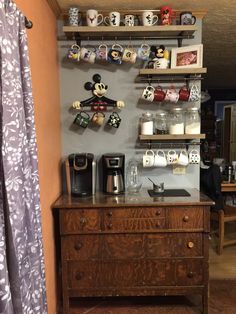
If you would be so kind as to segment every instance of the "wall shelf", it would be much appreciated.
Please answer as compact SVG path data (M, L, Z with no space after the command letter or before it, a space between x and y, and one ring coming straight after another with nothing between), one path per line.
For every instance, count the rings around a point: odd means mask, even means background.
M170 68L166 69L140 69L139 71L139 75L192 75L203 74L207 73L207 68L183 68L181 69Z
M139 135L139 140L142 141L158 141L175 140L190 140L205 139L205 134L187 134L175 135L169 134L166 134L162 135Z

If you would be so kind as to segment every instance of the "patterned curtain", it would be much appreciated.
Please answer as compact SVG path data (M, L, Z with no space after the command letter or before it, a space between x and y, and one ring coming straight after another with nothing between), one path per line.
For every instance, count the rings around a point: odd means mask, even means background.
M0 313L9 314L42 314L47 313L47 307L45 283L45 273L42 236L38 170L34 112L26 33L24 16L22 14L11 0L0 0L0 70L1 74L0 81L0 142L1 146L0 157Z

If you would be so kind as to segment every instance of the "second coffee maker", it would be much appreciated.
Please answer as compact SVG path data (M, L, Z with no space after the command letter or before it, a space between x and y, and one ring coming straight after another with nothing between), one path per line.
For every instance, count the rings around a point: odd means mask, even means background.
M124 176L125 155L120 153L109 153L107 154L102 155L102 164L103 186L103 192L109 194L120 194L125 192Z

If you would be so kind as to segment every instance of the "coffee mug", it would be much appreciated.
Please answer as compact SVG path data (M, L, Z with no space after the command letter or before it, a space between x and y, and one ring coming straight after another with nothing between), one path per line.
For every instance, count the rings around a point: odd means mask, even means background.
M138 48L137 53L137 57L142 60L146 60L145 61L149 59L150 51L150 46L147 44L142 44L140 48Z
M160 8L161 18L161 25L171 25L172 21L172 8L169 6L163 6Z
M81 52L80 55L81 59L84 60L84 61L92 64L95 63L96 55L97 54L93 51L84 47L82 47L80 51Z
M180 24L183 25L192 25L196 23L196 17L192 15L192 12L188 12L190 11L186 12L181 12L180 17Z
M177 102L179 98L179 94L177 90L173 87L172 87L168 89L167 89L166 93L165 98L164 100L170 102L172 102L176 103Z
M188 89L186 85L182 87L181 88L179 91L179 100L182 101L188 101L189 99L190 94L190 90Z
M126 26L134 26L135 20L135 16L130 14L129 15L125 15L124 20L125 27Z
M102 14L98 14L98 11L97 10L89 9L91 10L87 10L86 14L86 18L87 24L89 27L95 27L99 25L103 22L103 16ZM100 17L100 22L99 20Z
M136 62L137 54L133 48L125 48L123 53L122 60L126 62L134 63Z
M79 61L80 59L80 47L77 45L75 44L71 46L68 51L67 56L70 59L75 61Z
M69 25L72 26L78 26L79 22L79 8L77 7L70 7L69 10Z
M200 162L200 155L198 151L196 150L191 150L189 154L189 163L192 164L199 164Z
M111 12L110 11L109 16L104 17L104 23L107 25L115 27L120 25L120 13L118 12Z
M110 116L107 123L108 123L108 125L115 128L119 128L121 121L121 119L118 114L119 113L113 112Z
M105 114L102 112L95 112L92 117L91 120L94 124L101 126L104 122L105 118Z
M88 126L90 120L90 116L86 112L82 111L78 113L75 118L73 122L73 123L82 127L85 128Z
M189 162L189 160L188 155L186 150L181 150L181 151L178 157L177 164L183 166L187 166Z
M142 22L143 26L150 26L155 25L158 21L158 16L153 14L153 12L151 11L144 11L142 15Z
M164 101L165 97L165 95L166 95L164 91L163 91L161 86L157 86L154 92L154 101L160 102Z
M165 154L163 150L157 150L157 152L154 158L154 166L159 167L166 167L167 165L167 160Z
M190 89L189 101L196 101L200 100L201 94L199 87L197 85L193 84Z
M111 63L120 64L122 63L123 47L121 45L117 44L113 44L112 48L110 50L109 48L108 55L108 59Z
M167 161L168 166L169 165L174 164L176 164L178 160L178 155L175 150L169 150L166 157Z
M96 51L96 58L97 60L101 60L106 61L108 56L108 50L107 45L103 44L101 44Z
M150 86L145 87L143 92L141 96L142 99L152 102L154 100L154 96L155 88L153 86L149 85Z
M143 167L151 167L154 165L154 161L155 157L154 159L155 156L154 151L150 150L147 150L143 156Z

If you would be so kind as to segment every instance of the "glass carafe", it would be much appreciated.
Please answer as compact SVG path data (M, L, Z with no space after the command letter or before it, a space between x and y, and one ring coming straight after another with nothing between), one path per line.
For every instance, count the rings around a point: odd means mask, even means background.
M126 183L127 191L131 193L135 193L139 192L140 188L141 188L142 184L140 176L140 163L135 159L131 159L128 164L127 166L126 173Z

